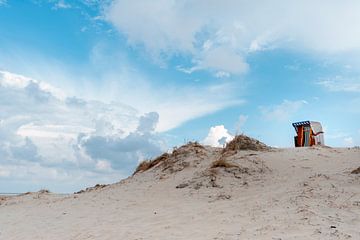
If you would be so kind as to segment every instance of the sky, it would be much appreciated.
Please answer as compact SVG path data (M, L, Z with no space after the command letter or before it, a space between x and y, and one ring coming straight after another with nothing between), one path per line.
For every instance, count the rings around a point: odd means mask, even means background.
M304 120L321 121L325 134L325 144L334 147L351 147L360 145L360 27L360 2L355 0L337 1L304 0L300 1L284 0L258 1L234 0L217 1L213 0L182 1L170 0L139 1L121 0L30 0L24 1L0 0L0 192L18 192L35 191L45 188L55 192L71 192L100 183L112 183L129 176L140 161L149 159L189 141L197 141L207 145L221 146L236 134L244 133L274 147L293 147L294 130L290 123Z

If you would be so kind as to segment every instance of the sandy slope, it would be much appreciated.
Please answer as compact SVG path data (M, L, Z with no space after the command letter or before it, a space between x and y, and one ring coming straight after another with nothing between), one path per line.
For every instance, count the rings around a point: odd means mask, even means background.
M210 168L211 163L220 158L221 149L186 146L167 158L168 159L145 172L141 172L119 183L80 194L65 196L43 193L36 193L0 200L0 239L182 239L360 239L360 174L350 174L352 170L360 166L360 149L308 148L286 149L275 149L268 151L240 151L228 153L223 157L227 162L238 166L226 168L222 167Z

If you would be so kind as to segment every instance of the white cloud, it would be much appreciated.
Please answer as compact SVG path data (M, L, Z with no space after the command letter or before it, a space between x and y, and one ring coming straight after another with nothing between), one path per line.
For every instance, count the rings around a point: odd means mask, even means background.
M236 54L233 50L223 47L219 48L215 48L204 52L202 57L199 60L199 65L196 67L199 69L207 69L233 74L240 74L248 70L248 65L240 54Z
M57 10L58 9L67 9L71 8L71 5L63 0L60 0L56 2L53 8L53 9Z
M223 125L219 125L217 126L211 127L207 136L202 142L204 143L202 144L209 145L215 147L220 147L224 145L226 143L230 141L234 138Z
M64 100L65 98L65 93L63 92L59 89L52 86L51 85L44 82L40 82L36 80L20 75L4 71L0 71L0 86L5 87L9 89L17 89L22 88L27 89L30 91L37 92L41 92L45 94L46 95L47 93L52 95L57 98Z
M267 107L261 106L259 107L261 112L264 116L266 118L270 120L283 121L289 120L292 116L294 114L301 109L304 105L308 104L305 100L301 100L295 101L284 100L281 104L273 106L265 106Z
M228 77L232 74L240 74L248 70L248 65L245 61L242 56L234 52L230 49L225 47L218 47L220 48L210 49L205 51L196 59L194 61L196 64L190 68L177 67L178 70L189 74L196 71L203 70L210 70L214 72L214 76L219 78Z
M82 126L66 125L59 124L57 125L46 124L42 125L36 125L33 123L28 123L30 124L25 124L18 128L17 134L24 137L29 136L35 137L38 138L54 139L61 138L69 139L76 138L78 133L80 132L85 133L91 133L95 129L91 128Z
M318 52L333 53L360 50L360 32L357 24L360 20L360 2L354 0L345 2L333 0L325 2L319 0L313 1L308 0L302 1L272 0L261 3L241 0L213 1L202 0L198 1L168 1L164 0L146 1L115 0L105 11L105 18L127 37L129 44L143 47L155 58L161 58L165 60L170 56L179 54L192 57L195 64L191 71L207 68L237 74L246 72L247 68L246 60L247 54L252 52L281 46L297 49L312 50ZM219 59L225 59L225 61L216 61ZM233 58L235 62L228 60Z
M88 156L90 156L92 159L101 160L105 159L111 162L111 166L116 169L124 169L131 170L138 161L150 158L160 154L164 150L161 139L156 135L154 133L155 128L158 121L158 113L152 112L140 117L137 128L124 137L117 134L101 136L102 135L82 135L78 137L77 144L77 148L84 149Z
M0 0L0 7L3 6L7 5L7 0Z
M329 132L328 133L327 128L324 127L324 131L326 134L326 138L331 139L344 139L349 137L349 134L347 133L342 132L338 131L335 131L333 130Z
M96 169L100 170L101 171L107 171L111 170L111 163L108 161L104 160L100 160L98 161L97 161L96 165Z
M360 92L360 79L344 78L346 77L340 76L335 76L335 77L318 81L317 84L332 92Z
M154 107L160 116L159 124L157 130L162 131L168 130L180 125L187 121L216 111L232 105L240 105L245 102L242 100L233 100L227 86L218 85L204 88L205 89L199 89L198 93L195 89L189 89L188 93L184 88L181 92L174 93L173 97L169 94L172 92L167 93L168 97L168 101L163 102L159 101Z
M344 143L345 146L348 147L353 147L354 146L354 142L352 137L347 137L343 139Z
M230 77L230 73L222 71L218 71L218 73L217 71L215 75L217 78L221 78Z
M196 4L195 8L187 2L164 1L163 0L150 2L144 1L133 2L127 1L114 1L112 5L108 9L106 13L106 19L113 23L119 30L127 35L130 44L137 45L143 45L150 55L157 60L163 56L170 56L174 54L190 54L194 56L195 65L186 71L190 73L197 70L208 69L214 70L217 72L226 72L234 74L244 73L248 67L241 54L237 54L234 48L226 48L233 39L232 33L232 29L227 28L219 29L215 32L211 29L207 29L208 19L204 18L197 14L196 10L200 10L202 4ZM212 39L207 39L200 35L207 35L208 30L211 30ZM208 10L205 6L204 11Z
M356 135L354 136L350 133L341 131L337 129L331 129L327 130L327 128L324 128L325 136L325 140L329 138L329 142L332 142L334 146L347 147L351 147L355 145L358 139L357 139Z
M2 189L12 181L32 182L34 186L40 187L40 183L53 186L57 190L62 188L75 190L74 186L83 187L96 181L95 176L105 181L115 181L129 173L141 159L153 157L165 149L164 144L155 131L159 116L155 113L142 114L133 108L122 104L86 100L74 97L69 97L64 93L60 94L58 90L50 85L18 75L0 71L0 174L1 180L0 189ZM67 183L60 185L63 181Z

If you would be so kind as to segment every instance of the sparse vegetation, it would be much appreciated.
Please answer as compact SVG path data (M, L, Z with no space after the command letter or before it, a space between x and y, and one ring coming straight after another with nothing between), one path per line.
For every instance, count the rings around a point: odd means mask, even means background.
M52 193L48 190L46 189L42 189L37 192L40 194L47 194Z
M199 143L197 141L193 142L192 142L191 141L186 144L178 148L175 147L171 155L176 157L177 156L183 154L187 154L191 152L195 152L197 154L201 153L201 152L206 148Z
M52 193L47 189L42 189L36 192L27 192L19 194L19 196L24 196L34 194L40 195L41 194L47 194Z
M2 203L3 202L7 200L7 197L1 196L0 197L0 206Z
M135 170L133 174L134 175L139 172L143 172L149 169L151 164L151 160L145 160L141 162L140 163Z
M248 150L261 151L268 150L271 148L270 147L263 143L255 139L254 139L242 134L243 135L237 135L233 140L226 144L225 148L223 150L224 154L226 152L241 150Z
M219 159L215 161L211 164L211 168L231 168L235 167L238 168L239 166L233 163L231 163L222 158Z
M109 185L107 184L97 184L93 187L89 187L84 190L80 190L80 191L73 193L75 194L79 194L92 191L95 190L101 189L106 187L107 186Z
M134 173L132 174L134 175L139 172L143 172L146 171L151 168L162 162L166 161L169 157L170 155L167 153L165 153L152 160L146 160L141 162L137 167Z
M164 170L168 168L171 172L175 172L184 169L184 168L189 166L189 163L184 162L180 163L178 167L173 169L172 168L175 163L179 160L179 156L184 156L186 157L187 155L194 154L199 155L204 154L205 147L195 141L196 142L189 142L186 144L178 148L174 148L171 154L167 153L165 153L156 158L152 160L147 160L143 161L138 165L133 174L134 175L140 172L144 172L160 164L165 163L164 168Z
M351 173L352 174L360 174L360 167L358 167L358 168L353 170Z

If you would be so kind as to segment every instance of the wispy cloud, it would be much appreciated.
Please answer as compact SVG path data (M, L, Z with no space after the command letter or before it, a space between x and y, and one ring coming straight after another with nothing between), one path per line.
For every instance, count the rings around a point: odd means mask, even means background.
M115 56L109 60L110 53L102 47L95 47L92 56L92 64L96 67L103 66L102 72L99 78L103 80L101 90L97 87L89 90L91 96L99 96L103 99L113 100L115 99L133 106L137 109L142 112L154 111L159 113L159 123L157 127L157 131L166 131L179 126L188 121L204 115L218 111L227 107L244 104L244 100L240 98L241 92L234 82L230 81L219 83L219 82L195 85L188 82L184 82L172 84L166 79L154 79L154 77L143 72L139 69L134 68L124 57ZM107 63L110 62L121 62L122 64L109 68Z
M307 101L303 100L299 100L295 101L284 100L283 102L277 105L269 106L261 106L259 107L260 111L265 118L271 120L281 121L285 121L291 119L291 117L305 105L308 104Z
M53 9L57 10L60 9L68 9L72 7L69 3L65 2L65 0L59 0L54 4Z
M244 73L248 69L246 61L248 54L258 51L275 47L303 49L326 53L336 53L360 49L360 33L356 24L360 19L359 13L360 5L358 1L343 2L331 1L326 4L319 0L315 1L308 0L295 2L280 0L262 3L232 0L223 2L193 1L167 1L159 0L150 2L144 1L114 0L105 11L105 18L127 37L129 43L144 49L156 59L161 58L166 61L170 57L176 55L191 56L194 62L194 66L190 72L197 70L215 70L236 74ZM322 9L321 14L317 9Z
M356 134L354 136L354 133L344 132L340 130L336 129L332 129L326 130L325 128L325 138L331 140L329 141L336 142L337 144L337 146L347 147L351 147L355 145L356 139L357 139Z
M323 79L316 82L319 85L330 91L335 92L360 92L360 79L348 78L341 76L334 76L336 77L325 79Z
M228 48L224 47L220 47L218 48L210 49L202 52L201 56L197 57L197 59L194 59L195 65L189 68L185 68L180 66L177 67L177 70L190 74L196 71L204 70L208 70L213 72L215 77L222 78L226 77L230 77L230 75L238 75L247 72L249 67L242 56L236 53L232 50Z

